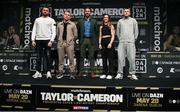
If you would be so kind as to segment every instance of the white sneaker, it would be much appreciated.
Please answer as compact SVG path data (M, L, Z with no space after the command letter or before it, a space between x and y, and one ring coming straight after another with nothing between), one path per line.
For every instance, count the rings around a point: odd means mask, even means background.
M116 77L114 78L117 79L123 79L123 75L119 73L118 73Z
M50 71L48 71L46 75L46 78L52 78Z
M126 76L129 78L130 78L133 76L131 75Z
M134 80L138 80L138 77L137 76L133 74L132 76L131 74L131 79Z
M113 76L109 75L105 78L108 79L112 79L112 77Z
M36 71L36 73L31 77L36 78L41 78L42 76L40 72Z
M106 75L101 75L100 77L101 79L105 79L106 77Z
M55 76L57 77L55 78L60 79L64 77L64 75L63 74L59 74Z

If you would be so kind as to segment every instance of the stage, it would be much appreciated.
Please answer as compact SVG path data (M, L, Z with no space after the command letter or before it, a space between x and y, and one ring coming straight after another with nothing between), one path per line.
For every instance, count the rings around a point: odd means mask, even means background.
M157 110L161 111L170 110L179 110L180 98L180 78L179 71L180 73L179 53L177 52L172 53L168 52L137 52L136 57L136 73L139 77L139 80L131 80L126 77L128 73L128 62L124 68L124 79L120 80L112 79L111 80L98 78L102 72L102 62L101 55L97 54L95 65L96 68L95 71L97 77L77 77L74 79L69 79L68 75L66 75L61 79L56 79L54 74L56 63L53 59L52 68L52 72L53 78L48 80L44 74L42 78L35 79L31 77L35 73L36 65L36 58L37 54L32 50L24 50L18 49L16 50L5 50L0 53L1 80L0 81L0 98L1 102L0 104L1 110L33 110L31 111L40 110L63 110L67 111L71 110L76 111L93 111L97 110L108 111L121 110L130 111L139 110L144 111ZM69 61L65 56L65 73L68 73L68 69ZM88 70L89 64L88 60L84 60L84 65ZM78 69L78 57L76 54L75 61ZM115 67L117 71L117 61L115 61ZM53 51L52 54L56 54ZM114 58L117 60L117 57Z
M27 75L21 75L13 74L9 75L1 74L1 83L0 81L1 93L0 97L1 101L1 110L20 110L18 111L27 110L33 110L31 111L40 110L47 110L51 111L55 110L60 111L106 111L120 111L118 110L126 111L130 111L139 110L144 111L157 110L161 111L168 110L179 110L180 96L180 83L179 78L147 78L139 77L139 81L131 80L125 77L124 79L120 80L113 79L109 80L105 79L101 79L98 77L93 78L89 77L76 77L76 79L69 79L68 75L61 79L57 79L54 77L51 79L47 79L44 75L41 79L36 79L32 78L33 74ZM66 97L69 96L70 98Z
M32 85L43 85L47 86L52 85L58 85L77 86L97 86L114 87L118 86L130 88L139 87L149 87L168 88L176 88L180 87L180 78L144 78L139 76L139 80L135 81L136 80L130 80L129 78L125 77L125 78L121 80L111 79L112 80L105 79L101 79L98 77L93 78L89 77L76 77L76 79L69 79L69 77L67 76L65 76L61 79L56 79L55 76L51 79L47 79L45 75L41 78L36 79L32 78L32 75L16 75L18 74L5 75L1 74L1 83L5 83L17 85L27 84Z
M8 32L9 26L14 26L16 34L20 37L20 47L16 48L3 45L0 49L0 111L8 110L9 111L55 111L92 111L96 112L117 111L176 111L180 110L180 53L175 51L166 51L164 44L172 32L173 26L180 26L179 19L180 18L179 9L180 2L177 0L143 0L139 1L125 0L111 0L111 3L107 0L99 0L95 1L89 0L44 0L29 0L25 1L17 0L7 0L0 3L2 14L0 21L0 30L2 33L0 36L6 39L9 35L3 35L4 32ZM60 79L56 79L54 75L52 79L46 79L45 75L40 79L35 79L31 77L35 72L36 68L37 56L35 49L31 48L31 37L32 27L35 19L41 15L40 9L44 6L48 6L50 9L50 15L57 23L61 21L65 10L69 10L72 16L71 20L77 24L77 20L84 17L83 10L84 7L93 7L93 18L97 20L98 25L102 25L102 18L104 14L107 14L112 18L110 19L116 30L117 23L122 17L122 12L124 7L130 6L131 8L132 17L136 19L138 23L139 33L136 43L136 72L139 77L138 81L127 79L128 64L127 62L124 70L125 78L121 80L114 80L100 79L98 75L102 75L102 56L98 48L95 48L95 72L97 77L93 78L89 77L76 77L76 79L69 79L68 75ZM52 63L52 71L57 69L58 60L57 49L57 43L55 40L51 49ZM78 37L74 42L75 44L75 60L74 60L78 72L79 66L80 55L79 57L80 41ZM115 52L114 59L114 71L117 72L118 61L117 58L117 52ZM69 61L65 55L65 72L68 71ZM90 68L88 59L84 59L84 68ZM117 37L115 37L114 44L116 51L119 41ZM98 44L98 40L94 43ZM46 68L46 64L45 66L42 70Z

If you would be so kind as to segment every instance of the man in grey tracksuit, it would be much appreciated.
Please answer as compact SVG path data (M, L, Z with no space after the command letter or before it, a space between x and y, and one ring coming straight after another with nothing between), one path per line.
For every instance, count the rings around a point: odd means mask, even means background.
M126 55L129 62L130 67L129 68L129 77L134 80L138 80L137 76L135 74L135 54L136 56L135 40L137 39L138 35L138 26L137 22L134 18L130 17L130 10L129 8L125 8L123 11L123 15L124 17L118 21L117 26L117 36L119 40L118 51L118 72L116 77L114 78L117 79L122 79L123 77L123 68Z

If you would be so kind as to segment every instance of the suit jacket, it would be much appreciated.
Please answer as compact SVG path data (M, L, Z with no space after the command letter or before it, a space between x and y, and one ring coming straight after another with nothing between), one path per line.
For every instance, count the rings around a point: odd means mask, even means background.
M95 48L97 46L98 40L98 28L97 23L95 19L90 18L91 28L90 28L92 36L91 37L91 43ZM81 45L84 39L83 37L84 31L84 22L85 20L84 19L80 19L79 21L78 19L77 26L78 32L78 36L80 40L80 45Z

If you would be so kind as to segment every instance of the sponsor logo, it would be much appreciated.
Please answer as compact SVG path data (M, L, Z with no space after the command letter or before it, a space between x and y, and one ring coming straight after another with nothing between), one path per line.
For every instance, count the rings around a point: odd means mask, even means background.
M163 68L162 67L158 67L157 69L157 73L163 73Z
M31 27L31 23L32 25L31 20L31 8L26 8L25 11L25 19L24 32L25 33L24 40L24 48L28 48L30 43Z
M172 68L170 69L170 73L173 73L180 72L180 69Z
M3 71L5 71L9 68L8 67L7 65L3 65L2 68Z
M180 104L180 99L169 99L169 103L172 104Z
M89 107L87 106L73 106L73 110L89 110Z
M136 73L147 73L147 63L146 59L136 59Z
M153 25L154 29L153 27L154 31L154 40L153 44L154 42L153 50L156 51L160 51L161 49L160 44L161 46L161 42L160 39L162 31L161 30L161 23L162 25L161 21L160 12L160 7L154 7L154 27Z
M18 69L18 65L14 65L14 70L17 71Z
M38 58L34 57L30 57L30 71L35 71L36 70L36 66L37 60L36 59Z
M3 62L3 59L0 59L0 62Z
M146 6L133 6L132 11L133 9L133 17L137 19L138 20L146 20Z
M175 68L171 68L170 71L170 73L175 73Z

